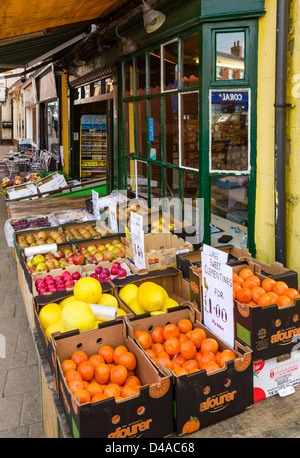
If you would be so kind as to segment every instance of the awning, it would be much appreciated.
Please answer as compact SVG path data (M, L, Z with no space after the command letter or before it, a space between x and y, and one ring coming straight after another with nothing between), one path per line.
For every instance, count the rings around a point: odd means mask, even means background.
M66 1L58 0L12 0L8 1L0 0L0 22L0 73L14 69L32 66L38 62L45 61L83 38L87 34L89 25L93 23L99 23L131 1L121 0L70 0Z

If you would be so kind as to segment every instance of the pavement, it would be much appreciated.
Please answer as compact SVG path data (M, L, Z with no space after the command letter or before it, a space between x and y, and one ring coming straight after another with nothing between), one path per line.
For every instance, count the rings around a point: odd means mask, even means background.
M18 282L16 263L13 258L13 251L7 245L4 233L4 224L7 218L7 212L4 198L0 195L0 215L3 223L0 228L0 438L45 438L43 430L39 370L39 362L36 349L23 302ZM0 145L0 158L12 149L16 152L16 148L9 145Z

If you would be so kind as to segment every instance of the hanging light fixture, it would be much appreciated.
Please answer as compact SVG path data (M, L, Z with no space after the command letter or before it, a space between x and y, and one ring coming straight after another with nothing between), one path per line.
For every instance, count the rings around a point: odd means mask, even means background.
M148 4L143 0L141 1L143 2L142 9L143 13L144 27L147 33L151 33L157 30L164 22L166 18L166 17L163 13L159 11L153 10L149 4Z
M127 19L123 22L117 25L116 30L116 34L122 43L123 45L123 54L126 54L134 52L139 48L139 44L132 38L130 37L120 36L118 32L118 27L127 23L131 15L132 11L132 8L128 15Z

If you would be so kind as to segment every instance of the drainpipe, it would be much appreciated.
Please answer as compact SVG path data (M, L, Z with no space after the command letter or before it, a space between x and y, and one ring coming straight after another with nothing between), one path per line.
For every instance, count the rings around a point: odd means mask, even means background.
M276 64L275 87L275 174L275 256L276 260L286 266L286 164L285 159L286 137L286 110L287 106L286 101L287 56L288 17L288 0L277 0L277 14L276 37Z

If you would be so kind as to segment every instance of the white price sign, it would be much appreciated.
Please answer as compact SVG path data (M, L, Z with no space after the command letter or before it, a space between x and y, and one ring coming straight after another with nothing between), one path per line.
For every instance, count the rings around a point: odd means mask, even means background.
M146 267L145 257L144 240L143 219L142 215L134 212L130 212L131 214L131 233L133 249L133 253L135 266L139 269L145 269Z
M95 215L96 219L100 219L99 202L99 195L97 191L92 190L92 199L94 215Z
M113 231L117 233L119 232L118 229L117 209L117 203L114 199L110 199L109 208L110 226Z
M204 325L230 346L234 348L234 319L233 296L232 268L226 264L228 258L228 254L222 251L204 244L202 256L202 265L203 287L202 291L203 299L203 321Z

